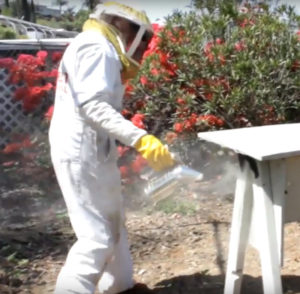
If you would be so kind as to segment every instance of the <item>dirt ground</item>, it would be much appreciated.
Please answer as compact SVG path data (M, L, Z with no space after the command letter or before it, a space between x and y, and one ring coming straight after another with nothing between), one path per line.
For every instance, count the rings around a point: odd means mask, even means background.
M127 212L127 224L134 263L134 276L137 282L146 283L153 293L164 294L198 293L209 294L223 294L232 208L234 183L232 175L220 175L202 182L195 186L181 191L178 196L167 199L155 205L132 204L132 199L128 199ZM57 275L63 263L69 248L75 240L61 198L53 181L46 181L42 189L34 184L37 180L34 176L32 181L18 182L7 185L2 181L0 191L0 294L26 293L35 294L52 293ZM284 293L295 294L300 292L300 223L286 223L285 232L284 264L282 271ZM242 294L262 294L261 272L258 253L252 248L248 248L246 256L242 289ZM45 199L44 192L53 196Z

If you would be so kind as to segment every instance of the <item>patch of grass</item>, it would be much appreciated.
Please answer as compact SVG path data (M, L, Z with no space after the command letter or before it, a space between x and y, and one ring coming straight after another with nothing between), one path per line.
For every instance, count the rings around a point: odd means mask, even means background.
M155 210L161 211L167 214L180 213L178 214L185 215L191 215L196 213L197 212L197 208L195 204L188 201L180 200L178 199L168 198L158 202L155 207Z

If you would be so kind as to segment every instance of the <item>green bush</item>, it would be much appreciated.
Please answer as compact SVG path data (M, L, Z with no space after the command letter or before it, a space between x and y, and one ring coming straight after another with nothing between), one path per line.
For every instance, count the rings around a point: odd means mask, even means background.
M16 39L17 37L17 35L15 31L11 28L6 27L2 26L0 26L0 39Z
M39 18L37 21L39 24L55 28L62 28L66 30L73 31L81 32L83 23L87 20L90 13L90 11L86 10L79 10L75 15L69 14L64 15L58 19L58 20L54 18L50 19L45 19Z
M147 130L165 138L168 143L177 138L195 137L196 133L207 130L255 126L300 121L300 43L299 18L292 9L283 6L274 11L270 11L267 5L238 7L231 1L218 1L214 10L198 10L184 14L176 13L168 18L165 27L155 27L156 35L151 44L139 76L128 85L124 114L129 118L138 113L144 114L143 122Z

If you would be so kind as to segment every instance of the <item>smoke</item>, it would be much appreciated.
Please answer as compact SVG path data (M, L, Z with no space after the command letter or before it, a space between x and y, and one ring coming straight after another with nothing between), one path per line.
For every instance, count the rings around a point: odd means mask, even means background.
M34 144L32 148L22 150L23 157L18 153L15 158L10 156L9 160L15 159L18 164L1 171L1 189L0 194L1 214L6 222L19 220L25 217L34 217L59 214L65 212L65 205L50 162L48 139L46 134L36 132L30 137L34 137ZM221 149L215 145L198 141L194 143L182 144L175 152L179 154L182 163L202 173L204 178L201 181L184 186L175 191L175 195L185 201L187 195L193 195L193 199L204 201L213 197L222 197L225 199L232 198L235 187L235 181L238 168L236 155L232 152ZM148 183L148 179L154 176L159 176L154 171L149 168L145 168L142 173L141 179L136 178L131 182L123 183L123 191L126 207L134 210L153 205L150 196L145 195L144 190Z
M231 198L233 195L235 189L235 185L236 175L238 171L238 166L231 161L225 161L225 163L223 159L219 161L215 160L210 166L204 168L205 179L202 183L200 182L198 188L197 186L196 191L199 197L202 198L214 196L215 197L220 197Z
M224 201L232 199L234 194L236 177L238 170L238 163L236 154L228 150L222 149L215 145L210 143L206 143L198 140L196 143L181 144L180 149L175 151L182 161L183 164L203 174L203 179L194 183L190 183L178 187L168 199L180 199L180 201L189 201L191 198L197 201L214 200L219 200ZM125 200L126 207L133 210L154 206L155 202L150 196L145 195L144 190L149 180L153 177L160 177L161 173L156 173L148 169L142 174L143 181L139 181L135 182L131 185L125 186Z
M20 135L14 138L11 134L10 152L0 152L0 163L1 167L0 174L0 208L1 220L0 225L2 226L10 224L23 223L30 219L46 219L46 216L52 215L61 210L63 206L62 198L54 173L50 159L49 152L49 146L47 132L47 125L44 125L44 131L34 130L28 135L26 135L26 140L31 144L22 144L25 135Z
M238 170L238 163L236 154L229 150L221 148L214 144L200 141L197 147L191 150L192 157L195 164L195 168L204 174L203 181L199 182L197 186L194 187L197 197L203 199L207 197L219 197L232 198L235 188L236 177Z

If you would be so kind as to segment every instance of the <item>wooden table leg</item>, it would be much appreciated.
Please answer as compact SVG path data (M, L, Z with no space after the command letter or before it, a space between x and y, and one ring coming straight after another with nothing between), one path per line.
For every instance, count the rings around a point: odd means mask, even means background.
M286 180L287 176L286 175L287 171L286 164L286 159L280 159L278 160L274 160L270 161L271 186L272 188L273 205L276 231L279 256L280 265L283 266L284 254L284 241L283 243L284 235L285 211L286 203L286 193L287 187Z
M268 161L264 161L262 162L257 162L259 169L259 177L253 180L253 196L255 211L255 217L259 218L257 223L258 225L254 228L256 236L259 236L258 248L260 256L262 271L264 294L282 294L282 287L280 271L280 267L278 243L276 232L276 224L274 214L270 169L270 165Z
M224 293L227 294L236 294L240 293L243 271L245 252L248 241L251 219L253 201L252 190L253 174L247 162L241 169L237 179L233 211L229 249L227 268Z

